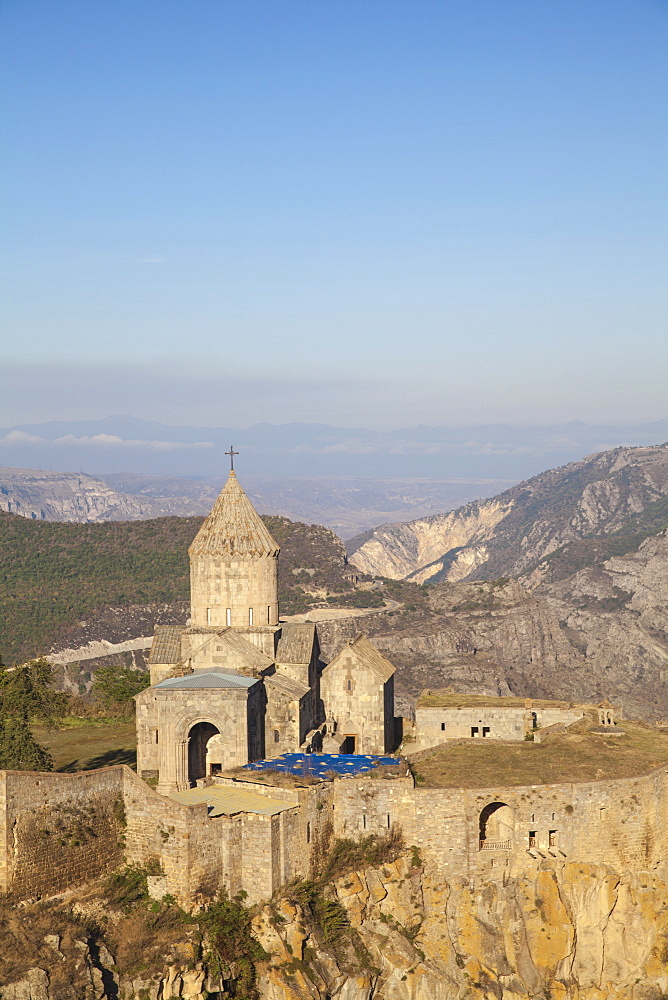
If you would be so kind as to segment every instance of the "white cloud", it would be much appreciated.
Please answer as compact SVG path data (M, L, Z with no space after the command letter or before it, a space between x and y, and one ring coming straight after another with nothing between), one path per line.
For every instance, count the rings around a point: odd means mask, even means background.
M45 443L46 439L40 436L34 435L18 430L14 430L7 434L2 438L0 439L0 443L12 445L40 444Z
M179 450L201 450L215 447L213 442L179 442L155 440L129 439L124 439L116 435L102 434L91 436L77 436L70 434L54 440L53 444L68 446L82 446L135 448L161 452Z

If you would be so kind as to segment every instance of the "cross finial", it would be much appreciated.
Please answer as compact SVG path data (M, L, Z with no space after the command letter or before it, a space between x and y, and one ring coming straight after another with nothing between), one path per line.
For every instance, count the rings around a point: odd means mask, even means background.
M224 453L230 457L231 472L234 472L234 456L240 453L234 450L232 445L230 445L230 451Z

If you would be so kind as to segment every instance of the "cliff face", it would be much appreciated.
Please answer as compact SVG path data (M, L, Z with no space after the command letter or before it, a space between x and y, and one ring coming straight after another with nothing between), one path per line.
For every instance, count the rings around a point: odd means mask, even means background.
M473 886L464 881L447 883L424 867L413 851L386 865L345 874L326 890L325 920L315 921L310 906L287 894L262 907L253 920L254 934L270 957L258 966L257 995L264 1000L516 1000L663 1000L668 989L668 954L667 865L644 873L618 872L604 866L547 862L522 878L493 880ZM220 998L233 995L238 971L233 964L223 971L223 983L212 971L194 939L186 940L175 928L170 946L168 928L162 928L164 957L161 968L125 973L122 954L114 954L103 940L71 924L43 936L35 951L36 963L20 972L20 958L14 961L15 975L0 985L1 1000L155 1000Z
M486 501L471 503L451 513L376 528L371 534L348 542L348 553L353 563L363 572L395 579L409 579L419 583L518 576L564 546L594 535L608 536L631 527L638 531L653 523L655 531L666 524L665 498L668 494L668 445L646 448L619 448L557 469L549 470Z
M386 614L339 622L324 622L318 628L325 659L358 631L364 631L397 667L398 710L410 714L410 702L422 688L451 686L456 690L598 702L607 697L621 706L625 715L654 719L668 717L668 536L664 533L645 540L637 550L581 571L562 581L536 584L540 566L528 587L515 581L441 583L427 589L424 608L412 613Z
M312 927L302 908L286 899L279 907L281 921L276 923L267 907L253 923L259 939L272 958L260 976L260 995L268 1000L292 1000L297 997L367 1000L374 997L396 1000L482 1000L538 997L568 1000L657 1000L668 990L668 912L665 908L668 868L640 874L617 873L606 867L578 864L547 865L524 878L491 882L474 887L465 882L448 884L404 858L394 863L339 878L331 895L343 908L359 943L337 949L322 946L322 931ZM359 965L359 944L368 954L372 968L345 971Z
M151 518L162 512L155 504L131 495L118 492L99 479L83 474L3 468L0 477L0 510L35 520L90 522Z

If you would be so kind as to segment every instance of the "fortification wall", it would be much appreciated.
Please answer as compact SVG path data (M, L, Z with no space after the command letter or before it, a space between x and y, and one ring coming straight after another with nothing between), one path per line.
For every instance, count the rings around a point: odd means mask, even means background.
M122 855L123 811L123 790L122 769L117 766L75 774L62 774L10 771L0 771L0 888L26 898L61 891L112 869L120 863Z
M185 905L214 894L223 884L232 893L244 889L251 903L270 897L279 886L308 875L335 836L356 839L399 827L408 846L415 845L443 878L466 877L473 882L532 871L546 859L607 864L618 870L645 870L668 857L668 770L664 767L648 775L619 780L536 786L438 789L414 788L412 778L357 777L337 780L296 789L282 789L249 782L257 793L284 800L288 808L272 816L249 812L211 818L205 803L186 806L157 794L125 766L121 765L72 775L0 771L0 889L25 897L52 894L107 872L126 860L142 866L158 862L164 874L159 891L172 893ZM502 806L507 818L502 841L484 816Z
M341 780L334 783L334 831L337 836L355 837L387 831L388 824L400 826L406 843L428 852L434 868L446 877L455 875L473 878L480 874L489 875L491 869L505 869L514 875L533 867L546 858L577 860L607 864L617 869L644 869L668 857L668 769L662 768L648 775L618 780L533 786L437 789L413 788L410 779L380 780L369 777ZM506 805L511 813L509 839L497 840L490 836L483 816L497 805Z

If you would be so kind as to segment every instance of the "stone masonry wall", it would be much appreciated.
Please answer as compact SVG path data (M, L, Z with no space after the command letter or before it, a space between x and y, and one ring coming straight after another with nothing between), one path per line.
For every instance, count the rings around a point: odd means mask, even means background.
M68 888L111 870L120 863L122 855L123 811L123 785L120 767L109 767L97 771L74 774L61 774L9 771L0 772L0 889L25 897L39 896Z
M522 740L526 732L532 729L532 711L521 707L478 706L474 707L417 707L415 714L415 729L416 751L443 743L450 739L467 738L482 738ZM558 723L569 725L582 717L582 710L565 708L547 709L536 708L535 712L537 724L543 728Z
M208 556L190 556L190 571L191 616L193 625L223 627L273 626L278 624L277 556L261 556L224 558ZM229 608L230 620L226 617ZM252 608L252 622L249 613Z

